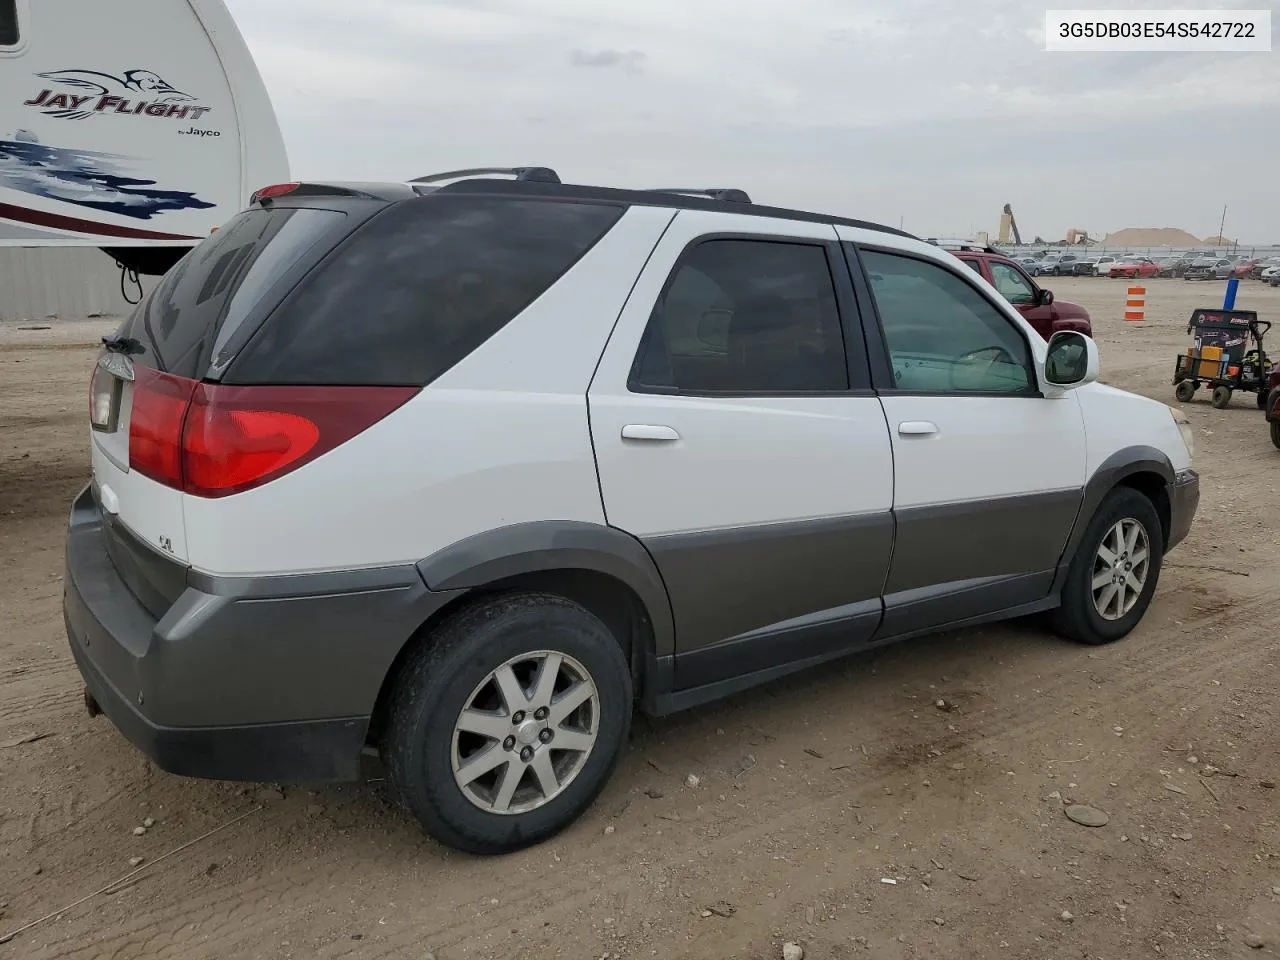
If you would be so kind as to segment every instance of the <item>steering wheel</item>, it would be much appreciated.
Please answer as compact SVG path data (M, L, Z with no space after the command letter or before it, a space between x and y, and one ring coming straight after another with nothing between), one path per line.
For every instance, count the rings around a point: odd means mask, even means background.
M985 378L997 363L1006 363L1012 366L1018 366L1011 353L998 344L988 347L980 347L976 350L972 350L960 357L960 361L951 367L951 386L956 387L956 370L978 365L986 354L987 365L981 368L981 376Z

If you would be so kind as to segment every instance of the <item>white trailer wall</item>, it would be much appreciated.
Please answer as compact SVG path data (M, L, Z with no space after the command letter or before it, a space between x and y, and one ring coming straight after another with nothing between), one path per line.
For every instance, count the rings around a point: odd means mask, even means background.
M96 248L80 247L50 247L46 248L0 247L0 321L22 321L45 322L58 319L75 319L98 315L109 317L127 315L133 308L122 295L119 269L111 258ZM149 291L160 278L140 277L144 291ZM126 281L129 296L136 299L138 289Z

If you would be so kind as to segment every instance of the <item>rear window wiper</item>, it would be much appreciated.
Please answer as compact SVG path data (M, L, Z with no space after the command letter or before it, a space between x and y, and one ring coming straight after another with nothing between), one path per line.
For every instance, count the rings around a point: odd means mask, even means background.
M130 355L141 354L145 349L139 340L119 334L111 334L101 338L104 348L110 351Z

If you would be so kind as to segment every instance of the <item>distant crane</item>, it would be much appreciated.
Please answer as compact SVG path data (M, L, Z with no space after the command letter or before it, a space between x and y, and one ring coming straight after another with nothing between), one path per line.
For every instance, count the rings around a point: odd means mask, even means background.
M1012 209L1011 204L1005 203L1003 209L999 230L999 242L1003 245L1009 242L1011 232L1014 243L1018 245L1022 244L1020 235Z

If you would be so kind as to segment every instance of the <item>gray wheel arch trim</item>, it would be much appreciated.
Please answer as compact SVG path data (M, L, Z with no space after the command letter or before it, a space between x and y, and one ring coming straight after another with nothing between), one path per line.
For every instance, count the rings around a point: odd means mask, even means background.
M640 541L619 529L585 521L529 521L484 532L454 543L416 564L419 574L432 592L472 589L521 574L553 572L557 570L584 569L608 575L626 584L639 598L649 618L654 636L654 649L647 653L663 658L674 653L674 621L666 586L652 557Z
M1133 445L1118 450L1103 461L1086 482L1078 514L1059 564L1053 587L1054 594L1059 593L1065 581L1068 568L1078 548L1090 521L1107 495L1127 478L1140 473L1152 473L1161 477L1168 487L1175 482L1176 473L1167 455L1158 449L1147 445Z

